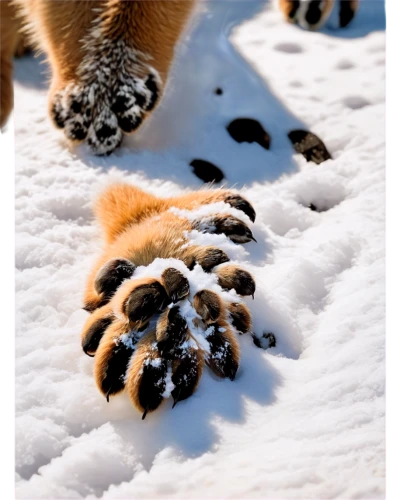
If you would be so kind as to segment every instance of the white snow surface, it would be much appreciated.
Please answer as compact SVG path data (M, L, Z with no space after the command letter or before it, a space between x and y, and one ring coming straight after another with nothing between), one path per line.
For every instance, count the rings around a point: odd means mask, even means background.
M47 83L38 60L26 57L15 64L16 197L16 325L16 494L18 499L251 498L383 498L385 493L385 468L384 211L385 182L384 135L385 24L383 0L362 0L359 15L349 28L337 31L330 25L315 34L284 23L275 5L257 0L208 2L182 43L165 99L143 130L108 158L93 157L84 145L72 150L48 120L46 101ZM88 314L81 310L84 281L102 243L90 209L91 200L110 180L121 179L161 196L169 196L202 186L188 165L193 158L200 158L216 163L225 173L227 186L239 188L255 207L258 219L251 227L258 242L233 249L224 236L192 234L192 241L219 242L258 279L255 300L244 299L253 311L255 333L275 332L278 346L267 350L255 348L250 335L240 337L241 365L235 382L217 379L206 370L194 396L172 408L171 398L143 421L124 394L106 401L97 390L92 377L93 360L82 353L79 333ZM294 153L286 133L295 128L310 129L324 140L334 159L317 166ZM272 138L270 152L255 144L235 143L224 129L231 119L245 116L259 119ZM213 94L216 87L223 88L223 95ZM310 202L323 211L310 211Z

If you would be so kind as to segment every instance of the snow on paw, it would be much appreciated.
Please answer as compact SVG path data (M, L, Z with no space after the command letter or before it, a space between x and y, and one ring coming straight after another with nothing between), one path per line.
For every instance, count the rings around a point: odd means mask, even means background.
M189 294L189 283L186 277L178 270L174 268L168 268L162 272L161 278L162 282L167 294L171 300L174 304L186 298Z
M88 92L77 84L73 83L69 83L65 88L61 89L54 94L51 100L50 115L53 121L58 128L64 129L65 134L68 139L74 142L81 142L87 137L88 131L91 121L91 112Z
M112 324L102 338L97 349L94 360L94 378L100 391L109 401L109 396L117 394L123 390L125 386L125 378L129 363L135 348L138 338L135 333L130 330L129 325L125 322L117 319Z
M178 402L189 398L195 391L201 377L204 364L204 355L201 350L193 347L189 347L184 351L179 359L174 362L173 367L173 371L171 380L174 387L171 392L174 402L172 408L174 408Z
M206 353L205 358L206 363L217 376L234 380L239 366L240 351L238 343L231 329L227 322L220 320L219 322L209 325L205 333L205 337L209 345L209 351Z
M101 18L84 40L83 45L85 55L76 70L75 80L55 92L51 100L50 114L56 126L63 129L67 138L73 142L86 140L93 153L97 155L108 155L122 143L123 133L130 133L138 129L145 118L154 108L161 94L162 83L158 72L147 63L148 56L133 48L123 39L111 40L102 33Z
M160 353L165 359L173 359L182 353L182 346L189 336L189 329L186 321L181 314L178 306L175 306L170 309L167 309L160 317L157 323L156 330L156 336L157 346Z
M146 417L147 413L151 412L158 408L163 400L167 382L168 368L167 360L163 359L157 347L156 337L154 332L150 332L139 341L134 355L126 376L126 389L132 403L137 409L143 413L142 420Z
M128 74L122 73L115 85L116 92L112 97L111 104L111 108L117 117L119 127L126 133L130 133L137 129L141 124L144 118L145 113L149 112L154 109L160 93L160 81L157 73L154 69L149 68L149 74L144 78L133 78Z

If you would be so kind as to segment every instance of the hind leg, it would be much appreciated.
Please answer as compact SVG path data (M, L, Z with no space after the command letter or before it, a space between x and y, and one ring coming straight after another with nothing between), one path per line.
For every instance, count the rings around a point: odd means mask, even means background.
M132 0L77 1L63 0L54 1L40 0L29 0L38 20L39 34L50 60L53 75L49 103L50 114L56 126L64 130L66 137L73 142L86 141L94 153L99 155L111 153L121 142L123 133L131 133L138 129L143 121L155 107L162 94L174 53L174 49L191 11L193 0L146 1ZM61 33L64 41L60 43Z
M12 81L13 65L13 58L20 48L20 44L22 38L19 32L22 24L14 4L9 0L1 0L0 5L0 128L4 126L8 119L13 107L13 85Z

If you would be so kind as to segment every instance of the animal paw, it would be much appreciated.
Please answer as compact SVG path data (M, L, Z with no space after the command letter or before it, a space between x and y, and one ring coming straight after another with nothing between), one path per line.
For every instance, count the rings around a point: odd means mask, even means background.
M212 289L202 288L199 279L199 272L208 275L205 270L190 270L180 261L176 261L176 267L166 267L159 276L149 276L150 264L145 275L133 265L129 266L125 261L116 259L104 264L96 278L96 286L108 294L109 301L95 310L87 320L82 333L82 346L85 353L94 357L94 378L99 389L107 399L125 390L134 406L142 413L142 418L159 407L166 398L173 397L173 406L192 395L200 380L204 366L208 366L218 377L234 380L239 366L240 352L237 336L251 331L251 314L239 295L252 295L255 290L254 280L249 273L229 263L223 263L207 271L215 273L218 283L214 282Z
M110 90L104 88L96 82L86 86L70 84L63 89L55 93L52 100L51 117L58 128L62 128L67 138L74 142L81 142L86 140L94 154L99 155L109 154L120 145L124 133L130 133L139 128L147 113L154 108L158 95L157 77L150 74L146 80L133 79L130 84L115 83L115 94L112 87Z

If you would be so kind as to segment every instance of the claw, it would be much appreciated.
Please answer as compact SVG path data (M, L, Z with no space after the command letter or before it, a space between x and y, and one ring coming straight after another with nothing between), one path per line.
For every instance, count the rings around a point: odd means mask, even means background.
M232 381L235 379L237 371L237 367L236 366L232 366L231 368L227 370L227 374L228 378Z
M258 243L256 239L255 239L253 235L251 235L250 239L255 242Z
M180 400L180 398L181 388L179 388L175 396L174 397L174 402L172 407L173 409Z
M142 420L144 420L148 412L149 408L150 407L146 407L142 416Z
M107 402L109 402L109 398L112 388L112 386L110 386L110 388L108 390L106 394L106 398Z

